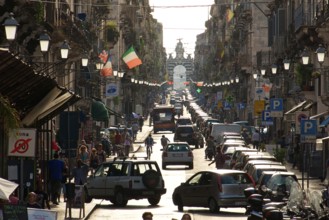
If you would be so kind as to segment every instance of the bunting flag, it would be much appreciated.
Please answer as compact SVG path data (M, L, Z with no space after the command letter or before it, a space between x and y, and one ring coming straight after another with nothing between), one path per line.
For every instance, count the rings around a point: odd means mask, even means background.
M266 92L270 92L270 91L272 87L272 83L267 84L269 83L264 83L262 86L263 90Z
M229 22L231 21L234 16L234 12L230 9L228 8L226 12L226 21Z
M102 76L107 77L112 76L113 74L112 64L109 56L105 64L101 70L100 72Z
M129 69L131 69L142 64L142 62L137 55L132 45L123 55L122 57L124 62L127 64Z

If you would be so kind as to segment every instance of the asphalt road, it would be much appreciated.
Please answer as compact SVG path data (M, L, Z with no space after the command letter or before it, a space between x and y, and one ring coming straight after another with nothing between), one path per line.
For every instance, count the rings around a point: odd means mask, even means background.
M190 170L184 166L168 166L166 170L162 170L162 174L164 178L167 190L166 194L162 196L161 200L158 206L153 207L149 205L148 201L146 199L140 200L129 200L127 206L123 208L119 208L112 205L109 201L101 200L92 201L99 203L98 207L91 215L89 219L95 220L99 219L106 220L104 219L118 220L126 219L133 220L142 219L142 212L149 211L153 213L153 219L161 220L176 219L180 219L183 214L182 212L178 212L177 207L173 205L171 197L174 189L192 175L198 171L203 170L215 169L215 165L208 166L209 161L204 160L204 149L193 149L194 157L194 169ZM204 219L206 218L211 220L219 217L222 219L234 219L239 220L248 218L244 215L245 209L243 208L235 208L221 209L219 214L213 214L209 212L208 208L196 208L184 207L184 211L192 214L194 220ZM160 137L164 134L172 141L173 139L173 133L157 133L152 135L155 140L156 144L153 148L153 153L151 157L152 160L156 160L161 168L161 152ZM141 156L145 156L145 152L138 152Z

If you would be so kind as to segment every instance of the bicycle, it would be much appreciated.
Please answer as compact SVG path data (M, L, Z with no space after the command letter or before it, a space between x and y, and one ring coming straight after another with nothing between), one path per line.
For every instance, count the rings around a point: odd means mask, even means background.
M147 145L146 148L146 153L147 155L146 159L149 160L150 160L152 152L152 145Z

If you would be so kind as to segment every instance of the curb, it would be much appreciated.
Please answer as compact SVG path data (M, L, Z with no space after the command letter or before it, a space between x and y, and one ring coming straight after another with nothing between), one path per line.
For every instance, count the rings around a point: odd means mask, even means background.
M84 220L88 220L89 218L98 207L100 207L100 204L96 204L91 210L85 217Z

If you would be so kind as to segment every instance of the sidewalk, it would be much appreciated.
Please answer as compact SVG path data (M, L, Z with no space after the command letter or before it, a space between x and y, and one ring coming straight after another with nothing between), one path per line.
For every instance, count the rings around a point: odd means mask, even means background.
M69 213L69 209L67 209L67 214L65 219L66 204L63 197L62 196L60 204L58 205L53 205L50 201L51 211L57 212L57 220L73 219L83 219L87 220L97 206L97 205L101 204L103 200L98 200L94 199L91 203L85 203L85 215L83 218L83 210L81 213L81 218L80 217L80 209L78 208L71 208L71 218L68 217L70 217ZM144 142L146 138L153 130L153 126L149 126L149 122L148 119L144 121L144 125L142 129L142 132L138 132L137 135L136 139L133 144L133 152L131 152L131 154L136 152L136 153L140 151L140 146L144 146ZM110 161L113 158L109 157Z

